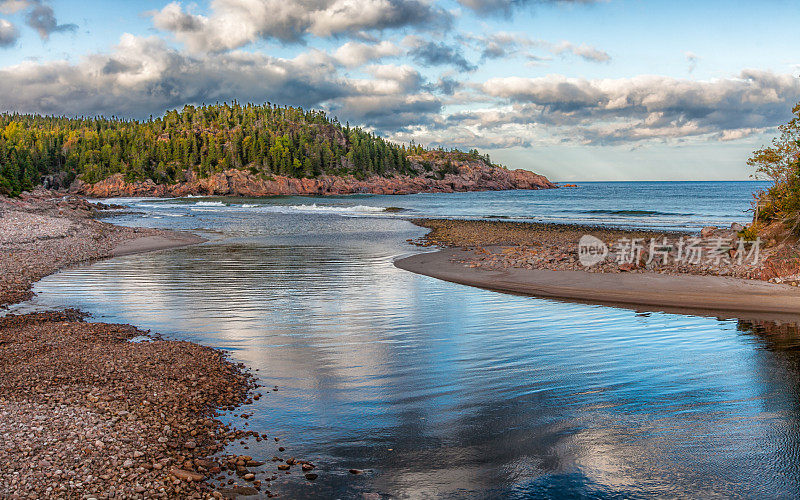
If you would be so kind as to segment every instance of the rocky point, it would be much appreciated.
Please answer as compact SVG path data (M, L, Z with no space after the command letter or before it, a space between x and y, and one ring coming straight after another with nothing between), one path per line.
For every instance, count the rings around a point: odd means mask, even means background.
M184 181L173 184L157 184L151 180L129 182L119 173L91 185L78 179L69 187L72 193L96 197L134 196L175 197L194 195L262 196L283 195L337 195L361 193L378 194L409 194L423 192L449 192L546 189L558 187L543 176L523 169L511 170L477 160L449 160L449 167L454 173L441 174L440 168L445 160L434 156L432 162L419 157L410 157L412 168L418 175L397 175L390 177L373 176L363 179L347 176L322 176L315 178L295 178L276 175L266 176L242 170L230 169L200 179L193 170L186 170Z

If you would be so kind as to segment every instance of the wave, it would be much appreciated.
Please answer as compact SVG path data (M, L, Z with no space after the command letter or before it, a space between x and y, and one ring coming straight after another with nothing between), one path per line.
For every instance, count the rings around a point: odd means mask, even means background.
M317 213L338 214L342 215L355 214L363 215L367 214L388 213L404 211L407 209L395 207L385 207L361 205L350 206L336 205L319 205L315 203L311 204L287 205L257 204L228 205L220 202L198 202L193 205L195 206L199 205L209 207L226 207L230 209L252 209L263 212L291 214L294 213Z
M208 206L221 207L226 206L226 204L222 202L216 201L210 201L208 202L204 201L200 201L193 204L196 206Z
M315 212L338 213L371 213L384 212L386 208L382 207L368 206L364 205L348 206L336 206L311 204L312 205L296 205L286 207L302 212Z
M646 210L586 210L579 213L590 214L620 215L635 216L692 216L698 214L690 213L686 213L666 212Z

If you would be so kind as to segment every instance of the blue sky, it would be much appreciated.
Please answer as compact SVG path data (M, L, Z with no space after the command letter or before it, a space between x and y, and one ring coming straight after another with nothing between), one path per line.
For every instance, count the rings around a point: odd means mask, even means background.
M266 101L320 108L398 141L481 149L509 167L532 169L557 180L616 180L747 179L750 173L745 161L750 151L767 142L800 98L800 67L798 23L800 11L792 2L653 1L397 0L216 0L210 2L0 0L0 110L78 115L101 114L143 118L183 104L233 99L256 102Z

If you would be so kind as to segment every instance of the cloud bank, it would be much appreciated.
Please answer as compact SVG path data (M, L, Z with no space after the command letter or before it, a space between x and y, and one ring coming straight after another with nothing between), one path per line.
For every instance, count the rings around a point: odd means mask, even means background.
M448 12L432 0L213 0L201 15L189 4L173 2L147 14L161 34L146 37L124 33L115 47L70 61L26 62L0 69L0 110L73 115L100 114L142 118L184 105L229 100L281 103L326 109L344 121L366 126L393 139L472 148L528 147L543 144L617 145L634 146L649 142L679 142L695 140L732 141L761 133L787 120L792 105L800 99L800 82L791 75L748 69L728 77L705 81L654 75L604 79L577 78L560 74L530 78L515 76L487 77L482 65L507 63L506 75L521 73L527 64L546 65L552 62L604 68L617 62L607 50L578 41L550 41L507 32L484 34L450 32L457 14ZM0 12L13 17L0 20L0 47L18 47L23 21L45 40L53 33L75 30L74 25L58 23L45 0L0 0ZM463 0L459 3L470 11L495 14L552 3L576 5L589 2ZM263 45L291 45L293 57L274 57ZM676 54L691 74L699 58L689 51Z

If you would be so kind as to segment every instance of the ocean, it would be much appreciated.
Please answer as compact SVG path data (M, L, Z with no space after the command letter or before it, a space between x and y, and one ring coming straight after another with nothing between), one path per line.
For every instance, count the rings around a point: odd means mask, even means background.
M576 188L563 188L551 190L483 192L436 194L424 193L400 196L384 195L359 195L316 197L287 196L263 198L188 198L156 200L143 198L122 199L122 203L145 210L145 218L151 218L216 214L235 218L251 214L314 214L359 217L399 218L418 217L528 221L598 225L631 228L648 228L678 230L696 230L709 224L727 228L732 223L747 223L752 220L751 204L754 193L767 187L768 183L751 181L733 182L583 182ZM148 225L160 226L151 220Z

